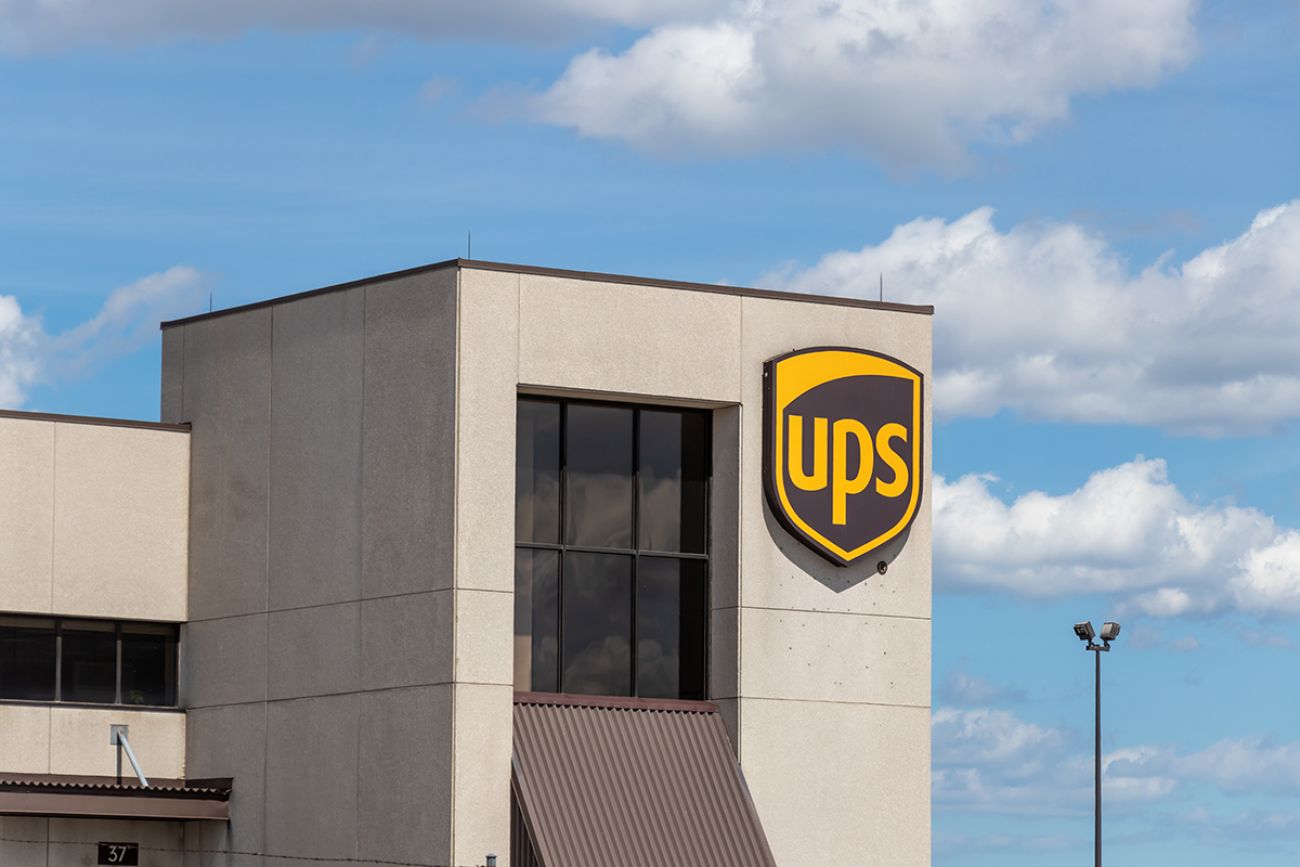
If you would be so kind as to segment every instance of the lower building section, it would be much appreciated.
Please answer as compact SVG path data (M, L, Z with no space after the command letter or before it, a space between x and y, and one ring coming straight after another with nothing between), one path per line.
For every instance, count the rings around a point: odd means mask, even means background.
M17 817L3 816L0 820L0 863L7 867L78 867L103 863L99 857L99 843L133 843L138 844L136 861L124 855L124 864L138 863L139 867L186 867L186 842L197 837L197 825L202 823Z

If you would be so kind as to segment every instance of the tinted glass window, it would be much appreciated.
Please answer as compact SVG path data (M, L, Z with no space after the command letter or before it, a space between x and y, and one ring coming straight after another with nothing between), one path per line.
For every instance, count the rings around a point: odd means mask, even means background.
M566 431L565 504L566 542L576 545L611 548L631 548L633 544L633 410L627 408L578 404L569 404L567 408Z
M109 623L64 622L61 641L61 697L62 701L105 703L116 702L117 643L114 625Z
M551 692L558 691L559 666L558 659L559 591L559 553L555 551L518 549L516 553L515 582L514 680L519 689Z
M656 551L706 553L708 459L707 417L700 413L643 410L640 414L639 459L639 549Z
M53 620L30 619L0 619L0 699L50 701L55 698L56 657L56 639Z
M518 403L516 477L516 536L519 541L558 543L560 522L559 498L560 494L560 404L553 402L523 400Z
M529 397L519 400L517 431L514 681L517 690L605 695L698 699L706 698L708 643L708 531L711 437L709 412L695 410L639 407Z
M121 703L166 706L175 704L175 672L176 658L174 628L169 626L140 624L123 626L121 640Z
M622 696L631 694L631 656L632 556L569 552L564 556L563 607L564 615L563 648L564 665L562 691L568 693Z
M656 557L643 557L638 564L636 609L637 625L637 694L644 697L675 698L702 700L705 696L706 616L708 608L706 563L699 560L684 560Z

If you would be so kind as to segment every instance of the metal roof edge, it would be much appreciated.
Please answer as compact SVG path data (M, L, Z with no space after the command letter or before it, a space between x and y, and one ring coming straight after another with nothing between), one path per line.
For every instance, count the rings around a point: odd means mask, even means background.
M934 315L934 305L920 305L846 297L634 276L623 274L555 268L482 260L456 258L358 279L227 308L161 322L160 330L233 314L251 311L315 296L450 268L502 272L577 280L653 287L773 300L867 309L923 315Z
M0 409L0 418L65 423L156 430L186 433L191 433L191 425L187 423L177 424L139 420L26 411L20 410Z

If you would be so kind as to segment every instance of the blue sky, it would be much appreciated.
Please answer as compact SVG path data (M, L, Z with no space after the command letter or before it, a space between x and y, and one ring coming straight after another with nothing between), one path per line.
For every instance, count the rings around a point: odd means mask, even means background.
M1109 864L1292 865L1300 858L1300 698L1293 672L1300 659L1300 206L1299 3L1054 2L769 4L561 0L480 4L489 14L396 0L362 11L345 2L131 3L0 3L0 402L35 410L157 418L158 319L236 304L462 254L471 229L476 258L862 295L884 274L886 297L936 304L936 367L935 864L1078 864L1090 847L1091 661L1068 631L1075 619L1120 617L1126 631L1105 661Z

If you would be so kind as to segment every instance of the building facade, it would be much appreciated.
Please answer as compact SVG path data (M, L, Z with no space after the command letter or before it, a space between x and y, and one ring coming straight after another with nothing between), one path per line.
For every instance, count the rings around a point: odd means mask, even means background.
M117 658L112 701L2 697L0 767L30 814L0 818L4 864L83 864L77 840L139 840L141 864L282 864L304 859L425 865L540 864L929 864L930 415L930 309L458 260L164 324L161 424L127 427L15 415L1 420L0 616L57 618L55 655L77 648L61 637L83 617L112 625ZM108 723L125 723L142 766L221 815L192 819L183 809L143 822L59 815L38 803L41 775L109 776L115 759ZM173 691L150 698L173 706L133 710L122 667L135 632L175 627ZM851 419L856 383L913 408L887 424ZM897 509L858 543L855 524L871 499ZM796 377L842 379L798 413ZM146 796L126 781L117 801L134 803ZM804 367L775 360L812 349Z

